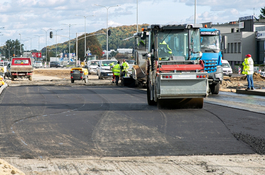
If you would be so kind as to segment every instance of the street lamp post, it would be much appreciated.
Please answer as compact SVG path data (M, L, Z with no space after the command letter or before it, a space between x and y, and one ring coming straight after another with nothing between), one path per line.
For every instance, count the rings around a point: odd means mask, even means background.
M99 6L106 8L107 12L107 23L106 36L107 37L106 42L106 54L107 54L106 58L108 61L108 12L109 8L113 7L117 7L120 5L113 6L109 6L109 7L96 4L94 5Z
M196 0L194 0L194 26L196 23Z
M56 58L57 56L57 31L62 30L64 29L56 29L55 31L56 35L55 33L56 37Z
M70 27L73 25L77 25L75 24L62 24L64 25L68 25L69 27L69 51L68 56L70 61Z
M41 35L36 35L34 36L38 36L38 51L40 51L40 36L43 36Z
M45 31L46 35L46 65L47 63L47 31L50 29L44 30L46 29L41 29Z
M137 34L138 32L138 0L137 1L137 5L136 12L136 16L137 28Z
M43 30L46 32L46 65L48 63L47 60L47 49L48 51L47 46L47 33L49 30L53 30L51 29L46 29L48 30L42 29Z
M87 51L86 46L86 18L90 16L95 16L93 15L89 15L87 16L82 16L84 17L85 30L85 34L84 45L84 58L86 55L86 49ZM81 16L83 15L75 15L77 16Z
M19 40L20 44L20 56L22 54L21 47L21 34L19 32L20 38L20 42Z
M32 38L35 38L33 37L28 37L30 40L30 50L32 51L33 50L32 47Z
M0 34L0 36L3 36L3 34ZM1 38L0 40L0 46L1 44ZM1 32L0 31L0 33L1 33Z
M64 29L57 29L56 32L56 58L57 56L57 31L62 30Z

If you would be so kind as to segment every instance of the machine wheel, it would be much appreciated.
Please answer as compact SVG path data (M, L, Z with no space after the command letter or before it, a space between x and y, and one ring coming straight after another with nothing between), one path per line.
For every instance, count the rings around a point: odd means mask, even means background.
M84 80L84 83L87 83L88 81L88 77L86 76Z
M151 97L150 92L151 94L149 87L149 82L148 80L147 87L147 99L148 105L153 106L158 104L153 100L151 100Z
M71 83L74 83L74 79L71 79Z
M210 85L210 89L212 94L218 94L219 93L220 83L218 82L219 83Z
M130 75L133 80L134 78L134 86L137 87L138 87L137 73L135 69L132 69L132 74Z
M14 77L15 76L11 75L11 80L14 81Z

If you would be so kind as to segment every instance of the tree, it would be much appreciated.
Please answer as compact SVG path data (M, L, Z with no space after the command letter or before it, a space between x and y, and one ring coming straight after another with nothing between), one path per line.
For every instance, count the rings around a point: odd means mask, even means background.
M99 57L103 56L102 55L102 50L101 46L98 41L97 37L96 37L93 32L92 34L86 35L86 50L88 50L89 49L92 55L97 55ZM84 40L85 39L84 35L82 35L78 37L78 59L79 57L82 62L85 58ZM76 43L74 46L74 49L76 49Z
M47 61L49 62L50 61L50 57L55 57L56 55L56 54L53 50L48 47L47 54Z
M21 48L21 53L20 50L20 41L16 39L17 40L7 40L4 47L3 48L3 55L5 55L5 57L9 59L10 58L14 56L18 56L22 55L22 54L24 50L23 46L24 46L22 43Z
M265 19L265 6L263 9L262 7L260 11L261 13L259 16L260 19Z

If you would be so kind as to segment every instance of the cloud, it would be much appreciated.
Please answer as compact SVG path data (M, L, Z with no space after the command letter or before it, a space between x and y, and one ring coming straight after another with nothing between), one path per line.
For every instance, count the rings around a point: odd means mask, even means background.
M5 35L2 36L0 45L5 41L9 39L15 39L19 37L18 33L21 33L23 38L30 37L37 35L43 35L41 39L41 47L45 47L45 32L41 29L47 29L51 28L56 29L62 28L65 30L61 31L59 35L68 36L69 27L61 24L78 24L71 27L71 38L74 38L76 33L84 32L84 18L76 15L96 15L93 17L87 17L87 32L93 32L106 27L106 17L107 11L105 7L94 6L96 3L107 7L119 5L119 7L112 7L108 9L109 26L132 25L136 23L136 0L129 0L125 1L121 0L43 0L0 0L0 27L4 26L6 30L0 31ZM150 24L185 23L194 23L193 11L194 5L194 0L138 0L139 24L146 23ZM254 0L250 2L245 0L237 0L229 2L226 0L211 0L199 1L197 0L197 22L204 22L223 23L238 19L239 17L253 14L253 8L258 16L260 8L265 6L265 0ZM68 39L67 37L60 37L57 42L62 42ZM49 40L50 44L54 42L53 40Z

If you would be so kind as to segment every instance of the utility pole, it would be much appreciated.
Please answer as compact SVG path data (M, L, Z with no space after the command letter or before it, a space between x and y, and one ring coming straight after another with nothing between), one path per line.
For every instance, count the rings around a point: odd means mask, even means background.
M68 52L69 62L70 60L70 27L74 25L77 25L75 24L62 24L64 25L68 25L69 27L69 54Z
M136 10L137 8L136 12L136 16L137 28L137 34L138 32L138 0L137 1L137 6Z
M194 26L196 23L196 0L194 0Z
M87 16L82 16L84 17L84 23L85 33L84 46L84 58L86 55L86 49L87 51L86 46L86 18L90 16L95 16L93 15L89 15ZM77 16L81 16L83 15L75 15Z
M57 31L62 30L64 29L57 29L55 30L56 40L56 58L57 56Z
M20 38L20 42L19 40L20 44L20 55L22 55L21 46L21 34L19 32Z
M106 52L107 56L106 54L106 58L108 61L108 12L109 8L114 7L118 7L119 5L114 6L110 6L108 7L96 4L94 5L99 6L106 8L107 12L107 23L106 36Z
M47 52L48 48L47 47L47 33L49 30L53 30L51 29L46 29L48 30L42 29L43 30L46 32L46 65L48 63L47 60Z

